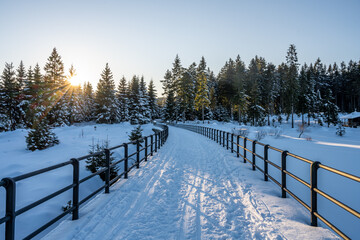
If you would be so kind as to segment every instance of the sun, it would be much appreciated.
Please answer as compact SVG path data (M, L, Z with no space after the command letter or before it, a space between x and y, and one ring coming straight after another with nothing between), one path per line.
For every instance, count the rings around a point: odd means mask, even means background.
M69 78L70 85L71 84L73 86L78 86L82 83L81 82L80 78L76 75L75 75Z

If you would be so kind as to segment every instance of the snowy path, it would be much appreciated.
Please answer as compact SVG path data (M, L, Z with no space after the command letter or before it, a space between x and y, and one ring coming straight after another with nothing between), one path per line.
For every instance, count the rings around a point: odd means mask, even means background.
M260 174L252 172L248 165L243 164L240 160L205 137L186 130L171 127L169 137L163 148L149 162L142 164L140 170L132 170L128 180L122 180L112 188L109 195L101 194L80 210L80 219L76 221L65 220L60 225L47 235L44 239L177 239L336 239L337 237L327 230L320 227L316 228L308 226L309 215L292 199L279 199L280 190L273 184L262 180Z

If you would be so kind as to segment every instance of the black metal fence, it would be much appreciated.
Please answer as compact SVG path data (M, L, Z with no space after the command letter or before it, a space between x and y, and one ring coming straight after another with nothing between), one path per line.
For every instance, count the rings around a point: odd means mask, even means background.
M159 125L163 130L156 131L156 133L133 142L124 143L98 152L77 158L48 167L12 178L3 178L0 182L0 187L4 187L6 191L6 197L5 216L0 219L0 225L5 223L5 240L11 240L15 239L15 235L16 217L65 192L72 189L72 206L56 217L25 237L24 239L30 239L34 237L68 214L72 212L72 219L75 220L79 218L79 208L81 205L104 189L106 194L110 192L110 186L123 176L126 180L128 178L128 174L134 167L139 168L142 161L147 161L148 157L153 155L165 142L168 136L168 127L165 125ZM24 207L20 209L16 209L16 183L22 180L26 179L57 169L64 167L72 164L73 168L73 183ZM98 171L84 178L80 179L79 172L79 163L87 158L105 154L106 158L106 166ZM105 184L84 198L80 200L79 196L80 184L102 173L105 173ZM124 153L124 157L121 159L110 163L110 151L123 147ZM110 169L118 164L123 162L124 164L123 172L111 180L110 179ZM130 155L128 149L130 144L136 144L136 151ZM136 157L136 161L133 165L129 166L128 160L132 157ZM144 150L144 157L140 159L140 153ZM140 142L144 141L144 147L142 147Z
M322 164L317 161L313 161L291 153L248 138L224 131L208 127L191 125L177 124L175 126L201 134L205 136L236 153L237 157L243 158L244 163L249 162L252 166L252 170L258 170L263 173L264 179L266 181L271 180L281 188L281 194L282 198L286 198L286 194L290 195L302 205L310 212L311 220L311 226L318 226L318 219L320 220L340 236L345 239L350 239L347 235L319 214L318 209L318 194L359 219L360 217L360 213L349 206L336 199L318 188L318 170L320 169L341 176L345 178L360 183L360 177L344 172ZM291 157L305 163L309 164L310 176L310 182L307 182L288 170L287 167L287 157ZM288 176L310 189L310 205L306 203L306 201L297 196L287 188L287 176ZM281 175L280 177L281 181L277 181L274 177L269 174L269 165L280 171ZM269 159L269 151L274 151L280 154L279 165ZM263 147L262 156L261 152L256 150L257 145ZM262 160L262 166L255 160L258 158Z

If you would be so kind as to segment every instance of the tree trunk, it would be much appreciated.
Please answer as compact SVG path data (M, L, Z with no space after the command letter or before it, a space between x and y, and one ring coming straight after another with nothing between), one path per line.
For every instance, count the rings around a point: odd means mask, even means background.
M302 112L302 125L305 125L304 116L304 112Z
M238 112L238 120L240 126L241 123L241 110L239 105Z
M292 128L294 128L294 115L293 117L294 113L294 108L292 104L291 114L292 116L291 115L292 121L291 119L292 123Z
M204 124L204 104L202 104L202 118Z
M308 113L308 126L310 126L310 113Z

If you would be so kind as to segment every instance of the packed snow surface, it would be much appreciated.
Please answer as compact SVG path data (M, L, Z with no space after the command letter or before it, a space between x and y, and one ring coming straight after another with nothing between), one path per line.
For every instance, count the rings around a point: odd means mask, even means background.
M228 151L224 150L216 143L198 134L170 126L170 135L167 141L157 154L148 161L142 163L140 169L136 169L129 174L129 180L122 179L111 188L110 194L100 194L80 209L80 220L71 221L70 217L61 223L47 235L44 239L178 239L338 239L330 230L320 227L309 227L309 213L291 198L281 199L279 188L271 182L263 182L261 174L252 171L249 164L245 164Z

